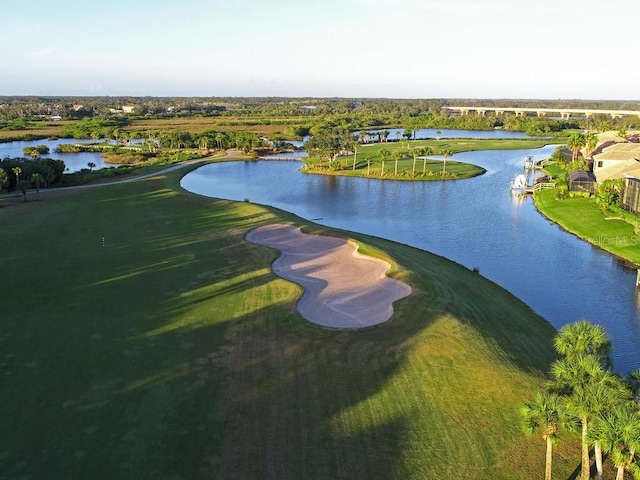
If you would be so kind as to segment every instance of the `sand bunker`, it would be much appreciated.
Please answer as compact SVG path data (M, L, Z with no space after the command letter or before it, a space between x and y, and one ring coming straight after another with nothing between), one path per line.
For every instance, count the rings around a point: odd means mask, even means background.
M387 277L385 273L391 266L386 262L356 253L358 246L352 242L333 237L303 234L299 228L289 225L276 224L257 228L249 232L246 239L254 243L279 249L283 253L273 264L273 270L278 275L301 285L306 291L296 306L298 311L308 320L319 325L336 328L360 328L379 324L388 320L393 314L392 302L405 297L411 293L411 289L407 284Z

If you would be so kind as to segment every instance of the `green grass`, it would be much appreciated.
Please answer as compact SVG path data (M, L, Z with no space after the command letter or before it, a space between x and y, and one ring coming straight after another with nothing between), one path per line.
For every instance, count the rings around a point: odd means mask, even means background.
M0 297L0 410L0 470L2 478L183 479L315 478L320 479L528 479L543 476L543 440L525 438L517 428L519 404L533 395L554 356L551 346L554 329L509 293L471 271L436 255L380 239L350 234L364 253L385 258L393 264L392 275L412 285L414 294L396 303L392 321L363 331L326 330L306 322L293 309L301 288L274 275L269 266L278 253L243 240L249 229L270 222L296 222L308 231L345 235L273 209L195 196L179 190L177 171L166 177L92 189L46 192L41 202L0 201L0 265L4 280ZM555 468L559 478L566 478L578 463L579 453L574 442L562 444Z
M304 171L311 173L372 178L381 178L395 180L414 180L423 181L427 180L460 179L469 178L483 174L485 170L478 166L466 163L453 161L449 158L443 173L443 160L427 160L426 165L421 158L417 159L414 167L412 152L423 147L431 147L434 156L438 155L447 150L453 154L468 151L538 148L550 143L550 139L447 139L443 140L423 140L382 143L360 146L356 158L356 168L353 170L354 155L338 157L336 162L332 165L328 165L320 159L312 157L307 160L307 166ZM391 153L385 158L384 172L382 166L382 157L379 152L385 148ZM394 155L399 152L403 157L398 160L397 175Z
M571 198L560 200L556 199L556 190L544 190L536 193L535 198L535 205L541 213L568 231L613 254L636 264L640 266L640 238L631 224L625 221L620 217L614 217L607 215L597 206L595 198Z

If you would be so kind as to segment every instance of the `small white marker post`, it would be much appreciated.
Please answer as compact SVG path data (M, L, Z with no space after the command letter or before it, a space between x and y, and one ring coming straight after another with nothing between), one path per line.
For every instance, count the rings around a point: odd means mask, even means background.
M105 245L105 238L103 235L102 240L102 246L104 249Z
M637 270L636 285L636 289L639 285L640 287L640 269Z

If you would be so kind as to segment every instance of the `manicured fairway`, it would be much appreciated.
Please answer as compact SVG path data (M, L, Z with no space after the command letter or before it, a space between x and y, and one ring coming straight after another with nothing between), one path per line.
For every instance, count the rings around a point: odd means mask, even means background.
M3 280L0 295L0 478L5 479L488 479L528 479L541 477L544 467L542 439L526 439L518 430L518 406L538 388L552 358L553 328L511 295L473 272L434 255L402 245L352 233L363 253L383 258L393 265L390 275L412 285L413 294L395 304L396 315L385 325L357 331L327 330L305 321L293 310L301 288L274 275L269 267L278 252L243 240L247 231L262 224L294 222L309 231L336 234L287 214L251 204L208 199L185 193L177 187L180 171L134 183L74 191L46 192L41 202L18 203L0 199L0 266ZM554 465L559 478L566 478L578 463L574 444L563 443Z

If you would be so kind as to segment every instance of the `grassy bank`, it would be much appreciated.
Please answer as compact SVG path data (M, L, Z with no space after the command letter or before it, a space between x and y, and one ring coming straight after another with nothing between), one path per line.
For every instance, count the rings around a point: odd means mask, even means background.
M394 318L384 325L361 331L329 331L306 322L293 309L301 288L274 275L269 266L277 255L273 250L243 241L247 230L269 222L295 222L312 232L336 233L287 214L259 206L198 197L180 191L178 171L165 177L92 189L45 192L42 202L0 202L0 263L4 280L0 297L0 368L3 380L0 401L3 416L0 439L0 470L2 478L185 479L210 478L479 479L528 479L543 476L543 440L524 438L518 429L518 406L538 388L552 358L553 328L513 296L471 271L430 253L379 239L351 234L367 254L383 257L393 264L392 275L412 285L415 293L397 303ZM577 465L578 453L574 444L561 443L554 467L559 478L566 478Z
M613 216L606 214L597 206L595 198L569 198L560 200L556 199L556 190L544 190L536 193L535 198L535 205L541 213L571 233L606 251L640 266L640 239L633 226L618 216Z

